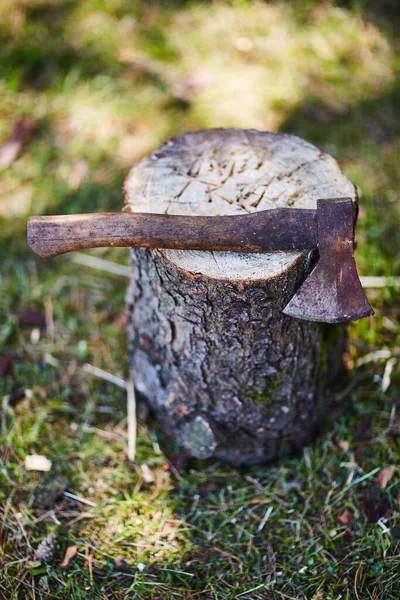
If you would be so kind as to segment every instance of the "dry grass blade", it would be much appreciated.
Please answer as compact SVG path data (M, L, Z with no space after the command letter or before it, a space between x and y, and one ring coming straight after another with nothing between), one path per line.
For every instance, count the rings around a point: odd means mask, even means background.
M126 389L128 384L120 377L112 374L104 370L87 363L83 367L84 371L94 376L109 382L121 388Z
M84 266L124 277L130 278L131 274L131 271L130 267L123 265L91 255L78 252L71 253L71 260L76 263Z

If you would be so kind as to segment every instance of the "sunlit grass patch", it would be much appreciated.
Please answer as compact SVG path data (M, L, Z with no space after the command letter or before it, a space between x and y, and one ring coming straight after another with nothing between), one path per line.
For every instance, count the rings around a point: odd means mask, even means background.
M318 97L330 107L343 108L358 102L392 82L395 57L386 37L374 26L348 11L331 6L317 7L309 12L307 19L300 18L295 6L255 2L241 11L233 10L223 3L217 3L212 7L199 5L177 14L169 27L170 36L179 44L183 65L192 70L198 63L208 72L209 82L200 90L194 103L195 114L201 118L203 126L218 126L221 122L231 126L254 126L273 130L280 127L288 112L306 97L311 95ZM213 40L210 45L204 40Z

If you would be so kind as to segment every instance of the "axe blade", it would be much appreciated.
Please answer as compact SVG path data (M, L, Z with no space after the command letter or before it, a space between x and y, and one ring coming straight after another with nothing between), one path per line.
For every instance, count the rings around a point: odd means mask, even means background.
M329 200L317 200L317 229L319 258L314 268L301 286L283 310L284 314L300 319L331 323L344 323L370 316L375 313L369 304L361 285L357 272L354 256L354 232L353 205L351 199L347 198Z

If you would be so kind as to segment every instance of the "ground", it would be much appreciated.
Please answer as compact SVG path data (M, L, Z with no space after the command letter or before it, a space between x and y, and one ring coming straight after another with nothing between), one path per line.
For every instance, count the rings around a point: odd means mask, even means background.
M391 276L400 274L398 153L400 149L399 11L395 1L256 2L237 0L148 2L136 0L3 0L0 6L0 327L1 465L0 598L143 599L197 598L212 599L398 599L400 594L399 416L399 288L368 289L376 317L352 325L346 360L350 374L336 388L336 407L320 437L303 454L274 465L239 471L218 463L187 462L181 453L170 463L161 452L153 427L140 419L135 464L126 459L125 390L87 373L86 363L123 378L127 375L125 299L127 278L77 265L71 256L42 262L31 253L24 241L27 215L120 209L122 181L132 163L176 133L213 126L251 127L298 134L336 157L361 194L357 259L361 275ZM25 456L37 453L53 461L48 474L25 469ZM126 250L95 251L94 255L127 265ZM37 561L38 546L47 538L50 548L47 561ZM76 545L77 555L62 569L66 549Z

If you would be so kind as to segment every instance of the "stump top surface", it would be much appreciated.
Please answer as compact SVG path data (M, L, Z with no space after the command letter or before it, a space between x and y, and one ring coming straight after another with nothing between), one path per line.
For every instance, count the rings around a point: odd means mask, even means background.
M127 178L124 186L126 209L132 212L218 216L249 213L276 208L315 208L317 199L322 198L349 197L356 201L356 190L354 185L345 177L334 159L311 144L293 135L237 129L215 129L184 134L171 140L157 150L134 165ZM278 276L294 264L302 253L283 253L258 254L163 250L163 254L179 267L214 278L240 280L261 279Z

